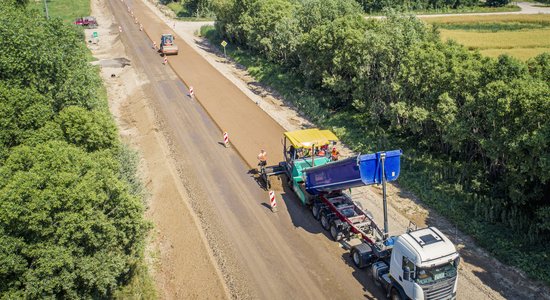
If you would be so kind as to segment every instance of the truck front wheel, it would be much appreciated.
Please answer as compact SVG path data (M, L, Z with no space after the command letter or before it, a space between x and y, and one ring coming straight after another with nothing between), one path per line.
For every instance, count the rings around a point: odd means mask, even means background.
M351 252L352 259L356 267L361 268L362 263L361 260L361 256L359 252L356 248L353 248Z
M400 294L396 288L392 288L391 290L390 297L391 300L402 300L401 294Z
M357 268L361 269L366 267L372 263L372 261L371 257L372 251L370 247L364 243L360 244L352 247L351 252L351 256L354 264Z

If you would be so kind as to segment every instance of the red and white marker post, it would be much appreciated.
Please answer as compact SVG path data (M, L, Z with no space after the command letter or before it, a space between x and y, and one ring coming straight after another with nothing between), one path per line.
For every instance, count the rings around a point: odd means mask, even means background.
M275 194L275 192L271 190L269 192L270 204L272 212L277 212L277 204Z
M155 49L156 51L157 47L156 42L154 41L153 40L152 49Z
M163 64L166 65L168 60L167 61L167 56L165 55L163 59Z
M192 99L194 96L194 90L193 86L190 86L189 89L189 95Z
M229 146L229 140L228 133L224 131L223 134L224 147L225 146L227 149Z

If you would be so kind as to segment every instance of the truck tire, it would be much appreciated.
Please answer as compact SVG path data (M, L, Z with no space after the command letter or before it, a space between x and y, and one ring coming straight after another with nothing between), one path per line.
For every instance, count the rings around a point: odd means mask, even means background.
M320 205L319 205L314 202L311 209L312 209L312 214L315 219L318 220L320 219L320 209L321 211Z
M330 221L328 217L327 216L325 211L323 211L321 212L320 221L322 226L325 230L329 230L330 228Z
M399 292L396 288L392 288L390 294L390 299L393 300L403 300L403 298L402 298L400 293Z
M331 236L334 240L338 242L339 241L343 238L343 234L338 228L338 224L337 226L336 222L331 222L330 228L330 232Z
M367 267L371 262L369 258L372 251L370 247L363 243L352 247L350 254L352 258L352 260L355 266L360 269Z

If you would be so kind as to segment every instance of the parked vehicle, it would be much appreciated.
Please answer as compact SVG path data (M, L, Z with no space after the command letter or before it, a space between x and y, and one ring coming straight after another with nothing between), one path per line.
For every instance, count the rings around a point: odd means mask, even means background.
M97 28L98 26L97 20L92 16L87 16L85 17L81 17L76 19L74 22L75 25L81 26L89 28Z

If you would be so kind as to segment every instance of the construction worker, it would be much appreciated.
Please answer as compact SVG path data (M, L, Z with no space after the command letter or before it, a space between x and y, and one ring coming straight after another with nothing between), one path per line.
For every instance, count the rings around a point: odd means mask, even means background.
M263 148L258 155L259 164L258 165L262 167L265 167L267 164L267 154L265 150Z
M325 150L322 148L321 147L317 154L319 156L325 156L326 154Z
M337 161L339 157L339 151L335 148L337 147L333 147L332 151L331 152L331 160L333 161Z

